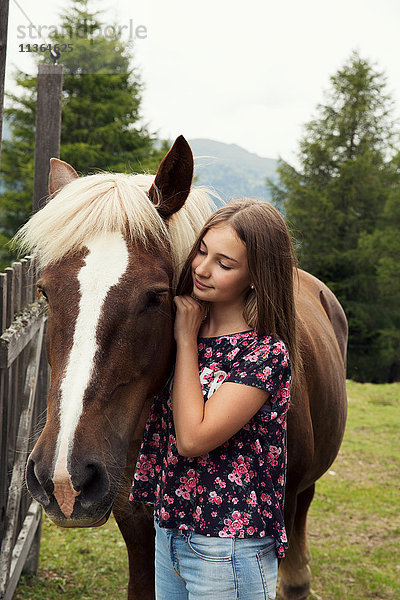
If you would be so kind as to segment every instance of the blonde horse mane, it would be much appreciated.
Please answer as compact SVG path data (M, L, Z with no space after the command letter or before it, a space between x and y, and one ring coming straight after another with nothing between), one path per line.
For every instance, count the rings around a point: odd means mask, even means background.
M159 214L156 207L149 199L147 192L154 181L154 175L113 173L106 172L77 178L69 183L59 192L39 211L32 216L13 238L13 244L21 250L35 255L40 269L57 262L67 255L76 252L85 246L89 239L106 232L115 232L128 233L131 239L146 249L150 245L170 249L174 273L173 285L174 292L184 263L202 226L216 206L211 196L219 197L216 193L210 189L202 186L192 187L184 206L165 223Z

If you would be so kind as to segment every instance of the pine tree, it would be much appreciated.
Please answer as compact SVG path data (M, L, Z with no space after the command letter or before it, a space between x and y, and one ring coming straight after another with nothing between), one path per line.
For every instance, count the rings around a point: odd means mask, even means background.
M376 292L377 268L372 256L360 246L360 240L373 234L384 212L389 195L400 185L399 172L392 160L398 138L392 118L393 102L385 92L386 77L354 51L346 64L330 79L331 87L326 94L326 103L317 106L318 116L305 126L305 134L300 143L299 162L300 166L298 170L281 160L278 169L280 180L278 186L269 181L273 199L281 205L296 238L300 266L323 280L335 293L345 309L349 322L349 351L348 372L351 377L362 380L381 380L387 378L388 366L382 357L378 360L379 350L381 299Z
M62 109L61 158L72 164L79 174L83 175L102 170L121 172L153 172L167 150L167 142L158 143L155 134L150 133L148 126L141 124L140 106L143 87L138 70L130 66L133 58L131 43L122 41L119 37L98 35L99 27L103 31L104 24L99 20L98 13L89 11L88 0L74 0L72 6L61 16L61 26L50 35L52 45L72 44L72 51L62 53L59 61L64 67ZM7 266L14 257L8 247L7 242L30 215L32 210L34 155L34 137L37 78L19 72L15 80L22 91L21 95L8 95L11 105L5 112L10 122L13 138L3 144L2 161L2 178L6 189L0 201L0 267ZM38 59L51 62L48 53Z
M387 370L387 381L392 382L400 379L400 246L400 184L389 193L383 213L378 221L374 233L367 235L361 235L359 243L360 251L371 266L371 271L374 275L374 289L379 303L379 327L377 340L378 354ZM393 167L397 167L400 174L400 152L393 160Z

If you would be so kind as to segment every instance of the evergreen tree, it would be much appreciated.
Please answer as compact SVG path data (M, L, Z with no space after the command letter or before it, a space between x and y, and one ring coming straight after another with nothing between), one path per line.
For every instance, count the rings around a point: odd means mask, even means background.
M392 159L398 137L391 117L393 102L385 92L385 77L354 51L348 62L331 79L331 88L326 94L326 103L318 106L318 116L305 126L305 134L300 143L299 162L301 167L297 170L281 159L278 170L280 181L278 186L269 181L273 199L281 205L297 239L297 246L300 266L326 282L342 303L349 321L349 349L348 372L353 379L387 381L389 366L380 352L382 299L377 292L377 263L360 243L362 239L373 234L385 210L385 206L390 194L400 186L399 170Z
M374 233L367 235L361 235L359 243L360 251L371 266L371 271L374 275L374 289L379 305L379 326L377 342L378 354L387 370L387 380L391 382L399 380L400 376L400 243L400 184L389 193L382 216L378 221ZM400 152L393 161L393 165L397 167L400 174Z
M49 36L53 45L71 44L72 50L63 52L59 60L64 71L62 108L61 158L72 164L79 174L83 175L102 170L121 172L153 172L167 150L168 143L158 144L155 135L149 132L148 126L140 124L140 109L143 86L138 71L130 66L133 52L130 42L124 42L117 36L104 35L104 25L98 18L98 13L91 12L88 7L88 0L74 0L72 5L61 18L61 26ZM0 245L0 267L6 266L14 258L6 243L31 214L32 208L34 156L34 137L37 78L18 72L16 80L23 92L20 96L9 95L12 105L5 111L11 123L12 139L4 143L2 155L3 181L6 187L0 206ZM39 59L50 63L49 53ZM100 28L103 35L97 35Z

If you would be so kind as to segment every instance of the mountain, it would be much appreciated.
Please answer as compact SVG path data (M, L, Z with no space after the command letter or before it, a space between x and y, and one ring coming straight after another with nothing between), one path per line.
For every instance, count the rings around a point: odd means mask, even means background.
M213 187L224 201L245 196L258 198L270 201L270 194L266 184L266 177L277 180L277 175L276 171L278 160L261 157L254 153L249 152L235 144L228 144L208 139L192 139L188 141L193 151L195 162L195 185L204 185Z
M277 179L276 169L278 160L261 157L254 153L249 152L238 145L224 143L209 139L197 138L188 140L193 152L195 163L195 185L204 185L213 188L225 202L234 198L247 197L253 197L265 200L270 200L270 194L266 184L266 178ZM11 139L11 134L9 122L4 117L3 124L3 139ZM0 191L4 188L0 180ZM219 207L219 203L215 198L215 202Z

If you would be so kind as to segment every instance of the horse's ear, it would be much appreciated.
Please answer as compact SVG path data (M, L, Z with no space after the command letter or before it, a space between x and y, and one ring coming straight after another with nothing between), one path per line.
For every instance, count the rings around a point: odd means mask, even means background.
M155 204L160 215L165 219L180 210L184 204L190 192L194 168L192 151L188 143L182 135L177 138L169 151L160 164L153 184L148 193L150 200ZM157 207L159 200L161 204Z
M48 186L49 194L52 195L56 192L61 190L62 188L73 180L79 177L73 167L67 163L57 158L50 158L50 165L49 182Z

